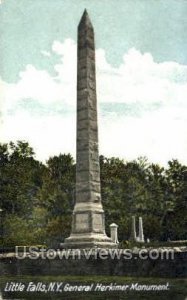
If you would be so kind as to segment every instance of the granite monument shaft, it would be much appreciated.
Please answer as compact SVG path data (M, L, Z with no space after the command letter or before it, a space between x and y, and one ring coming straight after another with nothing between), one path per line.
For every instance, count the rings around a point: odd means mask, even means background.
M79 248L84 247L91 247L95 246L102 247L114 247L114 244L110 238L106 236L105 227L104 213L101 201L100 174L98 143L97 101L96 86L95 53L94 30L86 10L85 10L78 27L77 66L77 128L76 159L76 201L73 213L72 228L71 234L69 238L65 239L65 247Z

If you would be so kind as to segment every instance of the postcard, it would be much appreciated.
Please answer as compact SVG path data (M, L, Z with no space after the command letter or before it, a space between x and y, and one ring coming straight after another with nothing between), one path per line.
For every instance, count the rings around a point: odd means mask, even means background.
M0 299L176 299L187 300L187 57L186 51L187 43L187 2L183 0L91 0L36 0L0 0Z

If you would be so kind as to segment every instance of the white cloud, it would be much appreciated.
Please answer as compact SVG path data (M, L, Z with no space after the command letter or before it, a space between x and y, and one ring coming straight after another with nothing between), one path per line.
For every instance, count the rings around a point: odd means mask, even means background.
M9 90L10 85L9 84L5 82L0 78L0 92L1 90L0 95L0 130L1 128L0 133L0 141L2 138L2 131L4 122L3 122L6 115L7 109L7 102L8 102L7 98L7 94Z
M27 65L24 71L20 72L19 77L20 75L20 80L15 84L9 84L1 80L1 83L4 87L4 91L3 96L6 107L10 107L15 104L21 99L32 98L44 103L50 102L60 98L59 86L55 80L49 75L47 71L41 70L37 70L33 65Z
M118 103L132 105L135 110L137 104L148 107L142 111L140 116L130 117L127 113L119 117L118 113L112 114L99 114L100 144L100 152L105 155L123 157L127 159L133 159L145 154L150 160L164 164L168 159L177 158L183 162L187 163L187 101L187 66L172 62L156 63L150 53L141 53L133 48L123 55L123 61L119 68L115 68L107 62L104 49L96 50L98 103ZM19 109L12 115L8 112L22 100L33 99L43 106L61 107L65 109L67 105L75 110L76 102L76 44L72 39L67 39L62 43L54 40L51 51L51 55L59 55L59 64L55 65L56 76L52 77L46 70L38 70L34 65L27 65L24 71L20 73L20 80L15 84L9 84L0 80L1 93L0 108L3 112L2 140L26 139L31 143L40 159L47 159L49 155L57 154L61 152L68 152L75 153L75 126L76 118L75 114L37 117L31 116L26 109ZM155 103L159 104L153 109L148 109ZM48 55L46 51L42 51L43 55Z
M172 118L168 117L161 111L148 115L148 114L142 118L134 118L130 117L120 118L115 118L111 123L109 119L100 120L100 143L101 151L107 155L105 156L114 156L124 158L128 160L134 159L140 156L147 156L150 162L158 162L165 165L168 160L174 158L178 158L181 162L185 163L187 162L186 155L187 151L186 126L186 121L182 120L173 120Z
M32 146L37 154L37 158L43 161L49 158L49 156L57 155L60 153L70 153L75 156L75 129L72 123L72 119L68 117L53 116L39 117L31 116L26 112L20 111L13 116L7 116L4 123L4 133L3 140L6 141L14 140L12 141L20 140L24 140L29 142Z
M147 103L161 102L166 103L176 99L180 94L180 101L185 99L187 95L181 95L181 89L186 89L187 85L187 66L180 65L176 63L172 62L158 63L154 62L152 56L148 53L142 54L133 48L123 56L123 64L117 69L109 67L102 52L102 60L100 57L100 52L98 52L98 88L101 95L101 101L106 102L113 102L130 103L134 102ZM104 70L103 66L107 66ZM100 68L100 62L102 63Z
M77 61L77 57L76 52L77 48L76 44L73 40L69 39L66 39L63 44L58 41L54 41L52 47L52 51L60 56L60 63L54 66L54 70L55 69L57 73L57 77L60 82L64 82L69 83L73 82L73 84L75 84L76 78L76 72L77 68L76 67Z
M41 50L41 54L47 57L51 57L51 53L47 51L43 50Z

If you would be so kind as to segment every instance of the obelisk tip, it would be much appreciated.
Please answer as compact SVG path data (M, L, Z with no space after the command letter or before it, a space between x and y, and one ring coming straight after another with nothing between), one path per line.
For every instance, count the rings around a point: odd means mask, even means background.
M83 14L87 14L88 16L88 13L86 9L86 7L83 13Z
M93 27L88 14L87 10L85 9L84 11L78 27Z

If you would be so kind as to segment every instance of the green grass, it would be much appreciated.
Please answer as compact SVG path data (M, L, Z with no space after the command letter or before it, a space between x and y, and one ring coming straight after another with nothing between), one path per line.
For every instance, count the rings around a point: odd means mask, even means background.
M45 283L54 282L65 282L74 284L79 283L79 284L100 283L107 284L111 283L124 284L129 284L138 282L140 284L166 284L168 281L170 286L170 291L153 291L149 292L141 291L132 291L110 292L76 292L64 292L60 294L54 293L24 293L20 293L16 292L12 293L3 293L3 296L7 299L37 299L35 300L44 299L91 299L121 299L136 300L141 299L148 300L146 299L157 300L155 299L164 300L166 299L171 300L184 300L187 296L187 279L178 279L156 278L141 278L135 277L113 276L5 276L0 278L0 287L1 291L3 291L5 284L12 281L17 282L21 282L26 284L31 281L34 282L41 282Z

